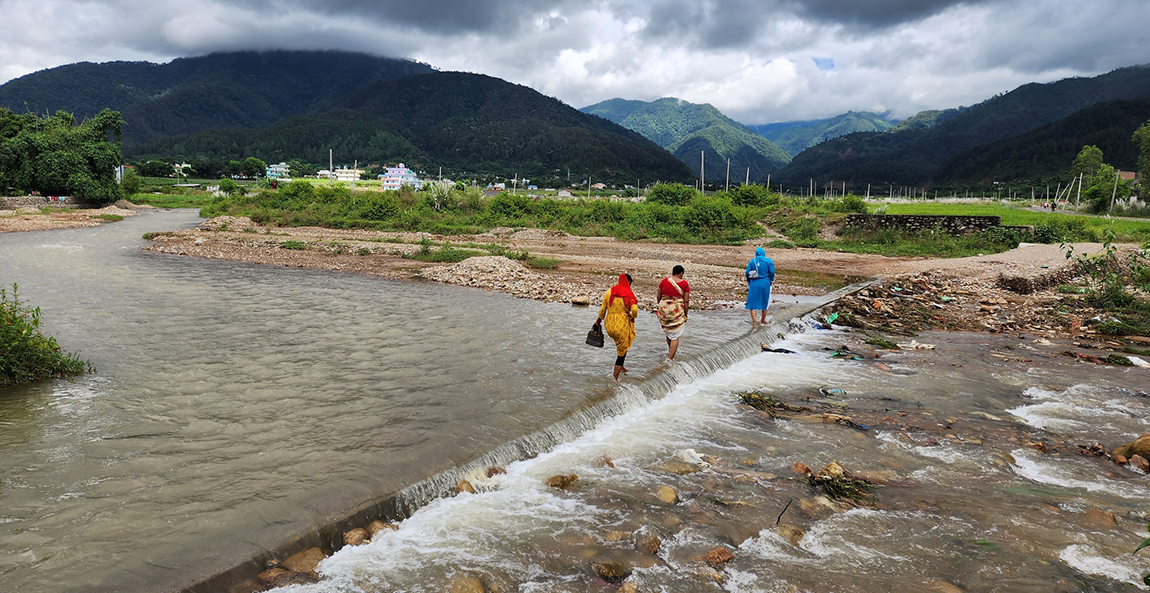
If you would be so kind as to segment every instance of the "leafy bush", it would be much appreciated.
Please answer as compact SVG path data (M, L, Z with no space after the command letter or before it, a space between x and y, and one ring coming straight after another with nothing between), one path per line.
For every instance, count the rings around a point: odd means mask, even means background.
M650 202L679 206L687 205L698 193L694 188L689 188L679 183L658 183L647 190L646 200Z
M817 217L807 216L792 222L782 229L783 233L789 237L797 245L803 247L814 247L818 245L819 235L821 224Z
M762 207L777 204L780 197L776 194L771 194L769 190L763 185L751 184L739 186L729 192L731 200L735 205L744 206Z
M868 213L868 206L864 200L857 196L851 194L843 197L834 199L830 204L830 209L835 212L854 213Z
M219 189L222 193L233 196L243 193L241 186L231 179L226 177L219 180Z
M4 289L0 287L0 386L14 385L50 377L78 374L92 369L91 365L78 359L74 354L63 352L54 338L43 335L40 330L40 308L29 309L18 302L17 285L13 284L11 295Z
M764 246L775 249L792 249L797 246L789 241L778 239L776 239L769 242Z
M369 220L382 221L390 219L396 216L400 210L400 206L398 201L395 197L385 194L375 194L363 200L358 211L358 217Z
M129 197L137 193L139 193L141 184L140 179L134 169L125 169L120 184L121 189L126 196Z
M284 249L293 250L307 250L307 244L303 242L295 240L287 240L280 244L280 248Z

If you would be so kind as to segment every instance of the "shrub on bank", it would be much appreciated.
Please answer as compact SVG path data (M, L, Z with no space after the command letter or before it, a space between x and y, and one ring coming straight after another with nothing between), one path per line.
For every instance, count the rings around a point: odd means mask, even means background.
M45 378L83 373L91 368L89 364L80 360L73 354L63 352L54 338L41 334L40 308L30 309L18 302L17 285L13 284L11 294L0 287L0 387L29 382Z

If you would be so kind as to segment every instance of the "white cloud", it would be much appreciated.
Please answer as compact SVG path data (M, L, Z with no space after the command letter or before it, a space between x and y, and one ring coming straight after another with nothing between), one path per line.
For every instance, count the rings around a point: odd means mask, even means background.
M340 49L419 59L442 69L481 72L526 85L578 107L613 97L652 99L668 95L712 104L738 120L753 123L833 116L848 110L888 111L901 118L922 110L971 104L1030 81L1046 82L1073 75L1091 76L1122 66L1150 62L1150 50L1141 42L1144 24L1150 21L1150 3L1121 0L1036 0L1028 2L933 0L887 0L878 7L848 7L838 0L600 0L590 3L567 0L424 0L419 11L401 0L340 0L318 4L297 0L113 0L98 3L75 0L0 0L5 32L0 38L0 81L72 61L159 60L220 50L259 49ZM820 71L815 60L833 59L833 71Z

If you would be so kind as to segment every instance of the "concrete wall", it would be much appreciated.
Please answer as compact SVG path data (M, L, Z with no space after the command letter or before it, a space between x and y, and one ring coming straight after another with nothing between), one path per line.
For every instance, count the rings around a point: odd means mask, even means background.
M54 196L50 197L40 196L17 196L13 197L0 197L0 209L9 210L13 210L22 207L33 207L76 208L83 207L86 205L76 202L74 198L65 196Z
M938 227L948 234L959 235L980 232L989 228L1001 226L1001 216L921 215L848 214L845 229L889 229L903 232L914 233L932 231Z

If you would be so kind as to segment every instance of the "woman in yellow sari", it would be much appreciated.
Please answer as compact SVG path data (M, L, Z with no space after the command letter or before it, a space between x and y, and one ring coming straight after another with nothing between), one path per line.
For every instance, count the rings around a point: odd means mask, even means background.
M626 355L636 336L635 323L638 313L637 299L630 287L631 278L629 274L624 273L619 276L619 282L605 293L598 315L596 326L606 320L604 329L616 344L617 356L613 372L614 379L618 381L620 374L630 372L624 365Z

